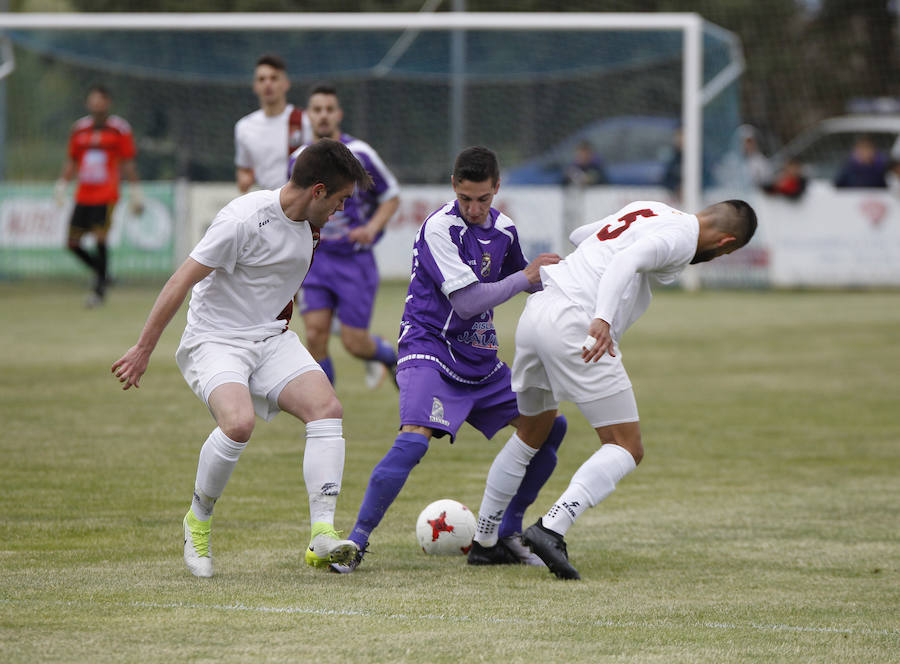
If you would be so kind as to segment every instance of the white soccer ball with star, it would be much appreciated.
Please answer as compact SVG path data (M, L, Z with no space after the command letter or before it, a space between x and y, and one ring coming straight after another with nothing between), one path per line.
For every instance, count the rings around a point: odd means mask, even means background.
M428 554L441 555L454 555L467 554L471 547L476 528L476 520L474 515L464 504L452 499L442 499L429 504L420 514L417 520L416 529L417 540L423 551Z

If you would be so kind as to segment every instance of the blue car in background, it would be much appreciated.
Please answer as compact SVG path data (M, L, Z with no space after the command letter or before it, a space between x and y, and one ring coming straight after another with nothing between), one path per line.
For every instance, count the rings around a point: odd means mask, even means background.
M622 116L598 120L587 125L562 141L540 156L505 171L501 178L504 185L558 185L564 183L566 170L572 162L577 146L584 141L588 141L602 160L605 168L607 183L613 185L660 185L663 181L667 165L674 152L675 135L680 125L680 118L665 116Z

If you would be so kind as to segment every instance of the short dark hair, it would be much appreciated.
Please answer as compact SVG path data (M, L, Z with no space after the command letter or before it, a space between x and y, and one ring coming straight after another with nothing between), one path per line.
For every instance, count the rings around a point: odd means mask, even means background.
M747 244L753 236L757 228L757 216L753 208L745 201L737 199L731 199L722 202L722 205L729 207L731 214L727 215L727 220L724 222L726 227L724 230L735 236L738 243L741 247Z
M465 180L472 182L483 182L490 179L493 185L499 181L499 166L496 154L491 150L482 146L471 146L460 152L455 161L453 173L453 179L457 182Z
M328 195L354 181L360 190L373 187L373 181L359 160L341 141L323 138L303 149L298 156L291 174L291 183L302 188L309 188L318 183L324 184Z
M332 83L324 81L320 81L310 86L307 98L311 97L316 94L321 94L332 95L336 97L338 96L337 89Z
M286 65L284 59L274 53L265 53L258 58L255 67L258 67L262 65L267 65L279 71L286 71Z

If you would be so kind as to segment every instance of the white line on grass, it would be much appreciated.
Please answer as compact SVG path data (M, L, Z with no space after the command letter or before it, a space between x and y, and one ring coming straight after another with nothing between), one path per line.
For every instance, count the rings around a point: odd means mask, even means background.
M423 614L419 615L397 614L386 614L368 610L322 609L298 607L280 607L250 606L238 603L229 605L208 605L189 603L166 603L134 602L127 606L139 608L164 609L193 609L246 612L338 616L360 616L393 620L435 620L468 623L530 624L534 622L526 619L504 618L479 618L441 614ZM743 624L716 622L696 622L690 626L722 630L737 630L776 631L870 635L900 636L900 631L864 628L820 627L751 623ZM658 629L676 627L675 622L613 621L609 620L585 621L557 620L542 618L540 623L578 624L617 628L633 627Z
M400 621L435 620L464 623L531 624L535 621L525 619L460 616L441 614L423 614L415 615L391 613L387 614L369 610L321 609L289 606L285 607L254 606L238 603L227 605L210 605L194 603L170 603L136 602L128 603L106 602L59 601L54 604L69 606L93 606L97 605L153 609L184 609L284 614L291 614L352 617L357 616ZM900 636L900 630L890 630L865 628L823 627L751 623L743 624L719 622L694 622L687 626L719 630L750 630L771 632L830 633L838 634ZM662 621L654 622L602 620L592 621L549 619L545 617L539 621L543 624L550 623L620 628L665 629L679 626L675 621ZM0 604L17 604L16 600L0 599Z

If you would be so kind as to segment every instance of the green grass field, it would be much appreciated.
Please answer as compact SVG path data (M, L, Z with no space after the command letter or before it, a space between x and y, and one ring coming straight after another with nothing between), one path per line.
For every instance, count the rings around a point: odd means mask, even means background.
M135 341L157 288L118 287L102 310L83 310L84 284L0 284L0 452L0 554L0 662L275 662L898 662L900 656L900 293L661 292L621 345L641 409L646 458L609 499L583 516L568 535L570 557L585 580L565 583L536 568L468 568L463 558L430 558L417 549L413 525L420 509L434 499L453 496L477 510L488 466L510 430L488 442L465 426L454 446L437 440L372 538L371 553L355 575L339 576L305 567L301 556L308 539L307 502L300 471L304 426L286 415L258 426L217 508L212 532L217 575L208 581L191 578L181 559L181 520L190 500L198 452L213 422L179 375L172 356L183 326L183 310L164 335L140 390L121 392L108 367ZM362 386L363 366L334 345L348 450L337 526L350 529L370 471L392 443L397 425L396 391L389 383L371 393ZM570 423L557 470L525 520L528 524L545 511L596 446L596 437L574 408L564 408ZM384 285L373 329L390 339L396 335L404 292L402 284ZM524 300L520 297L497 309L505 360L512 361L512 331Z

